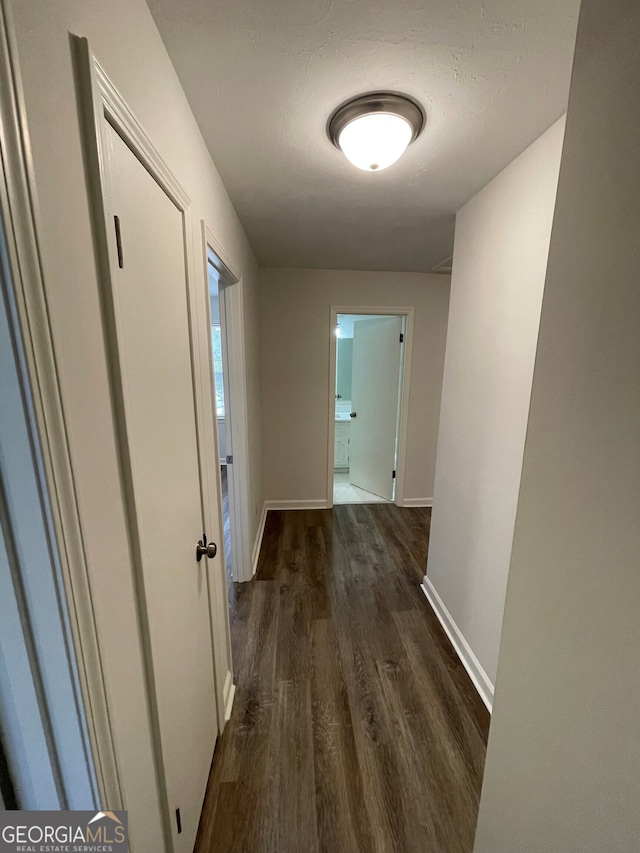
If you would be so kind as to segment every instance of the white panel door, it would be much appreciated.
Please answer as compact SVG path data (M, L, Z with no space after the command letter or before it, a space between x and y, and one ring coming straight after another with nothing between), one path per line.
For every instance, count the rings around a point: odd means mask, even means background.
M175 851L192 851L217 732L213 660L207 579L208 559L196 563L196 544L204 532L191 352L183 215L110 125L107 124L107 165L113 214L119 218L123 264L113 282L116 335L122 378L124 411L143 585L143 605L146 609L159 728ZM176 813L180 809L182 832L178 835Z
M400 376L402 316L395 316L355 321L354 326L352 382L352 413L349 466L351 483L384 498L393 500L393 472L395 461Z

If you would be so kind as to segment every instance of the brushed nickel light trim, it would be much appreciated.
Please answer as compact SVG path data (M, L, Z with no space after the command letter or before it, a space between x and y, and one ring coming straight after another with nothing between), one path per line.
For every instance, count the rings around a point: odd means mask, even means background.
M411 97L406 95L388 91L377 91L358 96L343 103L333 112L328 122L327 129L328 136L333 144L340 150L339 139L340 134L347 124L357 118L376 113L385 113L400 116L408 122L412 129L410 144L420 135L426 123L426 115L421 105Z

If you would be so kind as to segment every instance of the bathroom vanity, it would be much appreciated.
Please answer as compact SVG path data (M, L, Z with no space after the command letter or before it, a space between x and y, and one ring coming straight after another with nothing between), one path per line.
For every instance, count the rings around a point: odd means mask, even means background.
M349 445L351 426L351 420L350 416L351 406L351 401L336 401L335 426L334 461L334 469L349 469Z

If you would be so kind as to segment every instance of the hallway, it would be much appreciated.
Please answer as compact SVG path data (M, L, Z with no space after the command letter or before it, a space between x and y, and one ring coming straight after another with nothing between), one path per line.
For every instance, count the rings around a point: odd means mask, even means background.
M490 718L419 588L426 560L430 509L401 509L392 504L339 506L333 510L271 511L268 517L255 581L234 587L231 595L234 665L237 690L232 717L216 749L195 853L299 853L303 851L405 853L471 853Z

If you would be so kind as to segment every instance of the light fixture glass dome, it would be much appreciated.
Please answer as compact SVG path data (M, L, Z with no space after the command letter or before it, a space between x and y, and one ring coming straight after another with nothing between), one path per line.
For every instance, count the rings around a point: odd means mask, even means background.
M411 141L413 133L412 127L407 120L400 116L388 113L373 113L356 118L348 123L341 132L338 138L338 144L349 161L356 167L365 171L379 171L388 167L400 158Z
M328 123L327 132L334 145L342 151L350 162L359 169L367 171L380 171L390 166L400 158L406 149L420 134L425 124L425 115L421 106L409 96L391 92L373 92L350 99L335 110Z

